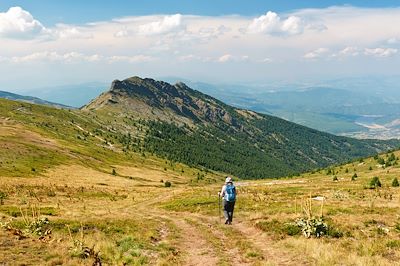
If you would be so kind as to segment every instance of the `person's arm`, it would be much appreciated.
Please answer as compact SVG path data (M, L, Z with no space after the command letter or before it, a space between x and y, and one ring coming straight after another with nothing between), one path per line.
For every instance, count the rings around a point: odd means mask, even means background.
M226 186L224 185L221 190L220 195L222 197L224 197L226 189Z

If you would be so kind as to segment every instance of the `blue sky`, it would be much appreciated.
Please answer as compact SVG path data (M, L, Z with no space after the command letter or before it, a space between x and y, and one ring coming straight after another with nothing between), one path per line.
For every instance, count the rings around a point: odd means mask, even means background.
M347 77L388 76L398 75L400 60L400 5L393 1L241 1L234 0L214 1L203 0L199 1L100 1L88 0L52 1L48 0L34 1L15 1L1 0L0 8L0 90L8 90L97 81L106 82L131 76L160 77L174 76L192 80L217 83L232 82L263 84L271 82L309 82Z
M343 1L323 0L304 0L300 1L292 0L214 0L144 0L140 1L130 0L98 1L100 0L71 0L67 1L51 0L2 0L0 3L0 10L8 9L11 6L20 6L30 11L35 17L39 17L42 22L50 26L59 23L84 23L92 21L108 20L117 17L156 14L173 14L177 13L212 16L236 14L250 16L261 15L267 10L272 10L276 12L286 12L298 9L307 8L323 8L333 6L350 5L360 7L394 7L399 6L399 1L393 0L347 0Z

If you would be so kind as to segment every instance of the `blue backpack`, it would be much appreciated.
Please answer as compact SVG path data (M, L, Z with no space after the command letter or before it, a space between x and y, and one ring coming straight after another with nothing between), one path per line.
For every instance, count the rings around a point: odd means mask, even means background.
M231 202L236 200L236 189L234 185L232 184L228 185L226 185L226 189L227 201Z

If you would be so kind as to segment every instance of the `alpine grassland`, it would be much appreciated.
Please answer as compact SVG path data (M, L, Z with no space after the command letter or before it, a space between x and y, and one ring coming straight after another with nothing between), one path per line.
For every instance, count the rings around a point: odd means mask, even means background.
M395 181L400 177L399 151L391 151L356 160L286 177L251 180L244 173L239 177L233 176L238 193L232 225L224 225L217 195L228 173L211 170L198 164L183 163L146 148L145 140L150 124L137 117L116 116L106 110L95 112L61 109L0 99L0 264L9 265L315 265L396 265L400 259L400 191Z

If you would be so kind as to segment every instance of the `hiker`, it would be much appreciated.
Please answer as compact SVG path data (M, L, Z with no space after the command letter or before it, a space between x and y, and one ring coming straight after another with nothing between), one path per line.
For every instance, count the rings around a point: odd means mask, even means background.
M219 194L223 199L224 216L226 220L225 219L225 224L232 224L233 215L235 202L236 200L236 189L233 183L232 178L228 176L227 178L226 176L225 184L222 188L220 193Z

